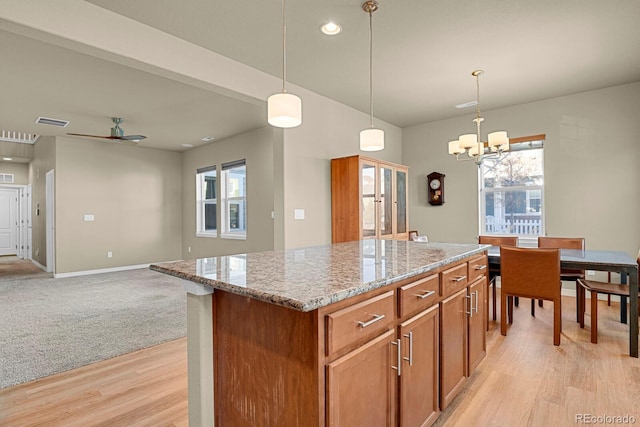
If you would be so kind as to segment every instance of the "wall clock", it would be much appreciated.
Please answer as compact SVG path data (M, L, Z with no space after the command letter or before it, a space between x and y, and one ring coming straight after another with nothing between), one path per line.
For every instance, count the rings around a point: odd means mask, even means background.
M432 205L442 205L444 202L444 179L445 175L437 172L431 172L427 177L428 188L427 189L428 203Z

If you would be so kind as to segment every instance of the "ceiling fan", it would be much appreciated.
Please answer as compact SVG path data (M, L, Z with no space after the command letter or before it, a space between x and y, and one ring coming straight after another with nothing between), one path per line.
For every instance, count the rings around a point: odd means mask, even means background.
M111 129L111 136L104 136L84 134L70 133L66 133L69 135L78 136L107 139L118 141L120 141L136 143L147 138L143 135L124 135L124 130L120 126L124 119L116 117L112 117L111 119L115 125Z

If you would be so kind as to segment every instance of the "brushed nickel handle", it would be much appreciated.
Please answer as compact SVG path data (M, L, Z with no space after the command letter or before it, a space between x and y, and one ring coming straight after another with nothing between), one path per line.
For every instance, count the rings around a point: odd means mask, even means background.
M476 291L474 292L475 296L475 309L476 315L478 312L478 305L479 295L479 291Z
M469 295L466 295L466 297L469 301L469 311L466 311L466 315L467 314L471 317L473 317L473 294Z
M476 265L475 268L475 270L484 270L488 267L485 265Z
M436 293L435 292L434 290L430 290L432 291L427 291L423 294L416 294L417 297L421 299L424 299Z
M367 327L385 318L385 315L380 315L374 314L372 319L366 322L360 321L357 322L360 327L363 328Z
M398 376L402 375L401 374L401 363L402 359L401 350L401 341L399 338L395 341L391 341L391 344L397 346L397 366L391 366L391 368L397 370Z
M404 334L403 336L409 338L409 357L403 357L404 360L408 361L410 366L412 366L413 358L413 334L414 333L410 332L408 334Z
M455 282L459 282L465 279L466 279L467 276L465 275L461 275L463 276L457 276L457 277L450 279Z

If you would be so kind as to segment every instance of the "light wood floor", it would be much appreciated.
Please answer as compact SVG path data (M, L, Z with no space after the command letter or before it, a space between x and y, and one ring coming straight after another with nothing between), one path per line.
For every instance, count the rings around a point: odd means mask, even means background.
M599 344L591 344L588 326L581 330L575 321L575 299L563 297L563 330L560 347L553 346L552 329L552 304L546 301L544 309L537 308L535 319L530 316L528 300L522 298L520 307L515 309L514 322L505 338L500 335L498 323L491 321L488 337L488 354L460 394L435 423L439 426L566 426L575 424L577 414L620 416L631 415L640 425L640 360L628 356L628 326L619 323L619 312L617 303L608 308L605 301L600 303ZM187 426L186 338L28 383L0 390L0 426Z

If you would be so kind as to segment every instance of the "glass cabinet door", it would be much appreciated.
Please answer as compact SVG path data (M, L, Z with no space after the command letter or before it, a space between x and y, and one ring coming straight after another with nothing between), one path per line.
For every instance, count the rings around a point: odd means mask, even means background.
M395 214L396 221L394 234L400 234L407 233L408 223L407 210L408 212L407 199L408 194L407 179L407 169L396 168L395 178L396 176L395 187L396 195L395 204L396 216Z
M376 166L375 164L362 161L360 164L360 174L362 194L362 238L376 238L376 211L377 205L376 200Z
M381 165L379 169L380 185L379 212L379 220L380 238L391 237L393 236L393 207L394 203L393 196L393 186L392 182L393 176L393 168L389 166Z

